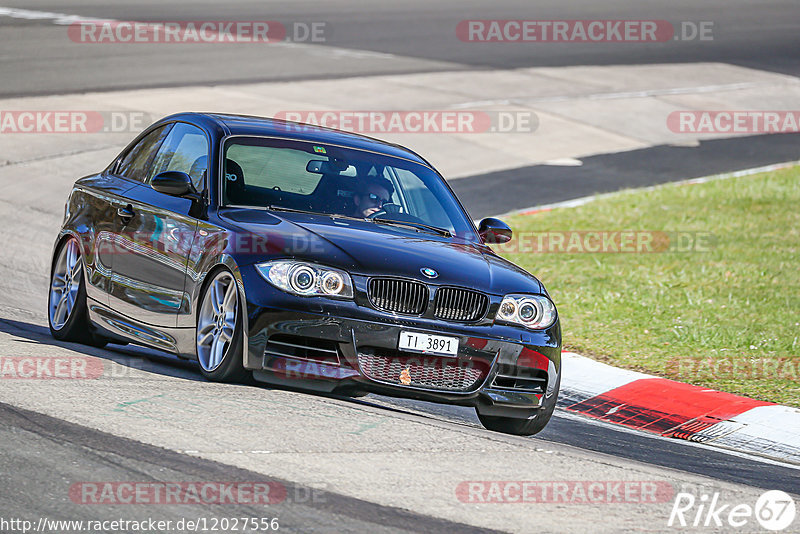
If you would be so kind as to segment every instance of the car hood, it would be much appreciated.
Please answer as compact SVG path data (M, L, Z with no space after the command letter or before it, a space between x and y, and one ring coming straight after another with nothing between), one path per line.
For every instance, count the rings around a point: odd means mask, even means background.
M541 284L530 274L513 264L497 256L487 247L455 238L447 238L412 229L363 221L292 213L251 212L230 214L229 218L235 221L246 232L265 236L268 242L281 243L280 249L272 248L267 259L283 256L290 256L344 269L354 274L398 276L417 279L437 284L470 287L497 294L513 292L542 292ZM433 279L426 278L420 270L425 268L434 269L439 275Z

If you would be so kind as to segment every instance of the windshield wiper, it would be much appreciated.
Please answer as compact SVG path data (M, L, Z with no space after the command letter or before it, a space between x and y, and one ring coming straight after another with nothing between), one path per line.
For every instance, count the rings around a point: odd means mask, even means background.
M270 205L265 208L273 211L278 211L289 212L310 214L319 215L329 215L329 214L317 212L317 211L306 210L291 208L280 206Z
M434 226L428 225L423 223L419 223L408 221L403 221L391 219L379 218L367 219L377 223L412 227L417 229L429 231L445 237L452 237L452 234L448 230Z
M291 208L280 206L271 205L264 208L269 210L278 211L309 214L324 216L334 219L342 219L357 220L362 221L367 220L364 218L354 217L346 215L340 214L306 210Z
M374 219L354 217L340 214L327 213L272 205L266 207L267 210L319 215L335 218L364 221L371 221L375 223L411 227L420 230L424 230L446 237L452 237L451 232L445 229L421 223L382 218L372 218Z

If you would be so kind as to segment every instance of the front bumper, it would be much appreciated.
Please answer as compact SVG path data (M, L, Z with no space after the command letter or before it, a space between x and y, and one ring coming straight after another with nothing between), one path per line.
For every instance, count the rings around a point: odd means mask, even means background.
M531 331L523 328L489 323L467 324L378 311L358 300L335 300L318 297L304 298L287 294L256 280L246 281L248 307L248 349L243 363L258 380L284 386L333 393L371 392L391 396L476 407L485 415L532 415L542 406L544 398L553 395L561 368L561 339L559 321L545 331ZM457 358L418 354L398 350L399 335L405 331L458 337L459 347Z

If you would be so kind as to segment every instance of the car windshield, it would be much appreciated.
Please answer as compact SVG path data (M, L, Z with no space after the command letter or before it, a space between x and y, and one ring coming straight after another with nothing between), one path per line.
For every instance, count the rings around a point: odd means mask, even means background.
M296 140L250 137L232 137L226 141L223 152L222 205L251 206L286 211L299 211L359 218L410 229L457 236L470 240L478 241L471 222L439 175L427 166L399 158L362 150Z

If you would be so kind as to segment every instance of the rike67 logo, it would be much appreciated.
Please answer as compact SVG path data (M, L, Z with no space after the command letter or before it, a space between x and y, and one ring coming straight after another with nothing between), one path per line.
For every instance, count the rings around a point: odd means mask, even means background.
M770 531L784 531L794 523L796 512L795 503L791 496L781 490L773 490L762 493L753 506L745 503L728 503L721 501L719 491L712 494L703 493L698 496L685 492L677 492L668 521L669 527L720 527L740 529L752 531L755 521L763 528Z

